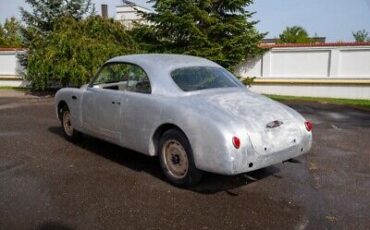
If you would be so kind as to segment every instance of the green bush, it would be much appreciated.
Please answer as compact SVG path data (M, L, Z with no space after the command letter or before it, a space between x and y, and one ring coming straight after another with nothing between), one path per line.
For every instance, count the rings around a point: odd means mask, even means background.
M44 37L39 37L33 41L32 48L28 51L27 58L27 72L25 73L26 79L30 81L32 89L37 90L43 90L53 85L62 86L73 86L77 87L88 82L94 75L102 64L108 59L115 56L138 52L138 48L135 42L127 33L125 29L121 24L110 19L104 19L98 16L91 16L80 21L70 17L63 17L54 22L52 31Z
M254 82L254 80L257 78L255 77L245 77L243 78L239 78L239 79L242 83L248 87L251 87Z

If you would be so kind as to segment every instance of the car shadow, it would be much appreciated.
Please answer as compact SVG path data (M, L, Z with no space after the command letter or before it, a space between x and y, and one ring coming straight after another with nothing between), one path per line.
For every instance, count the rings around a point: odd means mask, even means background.
M166 179L162 173L158 158L145 155L96 138L84 134L81 139L73 144L92 153L136 171L145 172L167 183ZM234 190L239 187L247 185L271 176L279 178L276 174L281 170L274 166L268 167L251 172L233 176L227 176L210 173L205 173L201 182L198 186L190 189L192 191L203 194L214 194L220 192L225 192L232 196L237 196L237 194ZM64 134L62 128L54 126L56 127L48 127L49 132L64 138Z
M275 176L281 170L273 165L268 167L264 168L250 172L237 175L229 176L220 175L211 173L205 173L204 177L199 185L191 189L196 192L204 194L214 194L222 191L227 193L229 195L234 196L238 196L238 192L237 189L243 186L249 185L255 182L257 182L271 176L278 178L281 176Z

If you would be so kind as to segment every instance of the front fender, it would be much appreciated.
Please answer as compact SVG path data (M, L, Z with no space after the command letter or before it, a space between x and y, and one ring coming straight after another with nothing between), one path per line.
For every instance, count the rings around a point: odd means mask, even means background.
M62 119L59 116L59 111L61 104L61 103L65 103L68 107L70 111L71 115L72 122L75 129L80 130L82 129L82 108L83 90L75 88L64 88L59 90L58 90L55 96L55 107L58 119Z

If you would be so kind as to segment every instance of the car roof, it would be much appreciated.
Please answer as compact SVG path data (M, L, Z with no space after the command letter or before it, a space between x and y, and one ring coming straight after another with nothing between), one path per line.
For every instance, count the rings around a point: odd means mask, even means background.
M127 55L115 57L107 61L106 63L112 63L121 62L135 64L143 68L149 77L152 89L152 94L177 95L183 93L177 86L170 77L170 73L174 70L179 68L195 66L199 66L220 67L219 65L211 61L204 58L187 55L171 54L134 54L132 55Z
M188 55L172 54L132 54L134 55L129 55L119 56L111 59L107 62L124 62L135 63L141 66L152 66L153 68L157 68L163 70L165 69L171 71L178 68L189 66L218 66L217 64L211 61L204 58L193 56Z

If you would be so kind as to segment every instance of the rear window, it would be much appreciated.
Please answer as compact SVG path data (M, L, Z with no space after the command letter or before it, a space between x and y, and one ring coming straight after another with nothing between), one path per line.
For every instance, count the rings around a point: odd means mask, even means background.
M219 67L206 67L188 67L177 69L171 72L171 76L174 81L178 86L180 88L184 91L193 91L205 89L222 88L241 87L241 83L230 73L224 69Z

